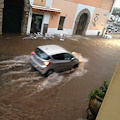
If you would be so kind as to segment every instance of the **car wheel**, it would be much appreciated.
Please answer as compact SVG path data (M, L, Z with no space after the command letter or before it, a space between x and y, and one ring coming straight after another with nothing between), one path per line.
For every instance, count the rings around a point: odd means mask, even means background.
M47 77L55 71L51 69L52 70L48 70L45 74L45 77Z
M73 69L76 69L78 66L78 64L77 64L73 66Z

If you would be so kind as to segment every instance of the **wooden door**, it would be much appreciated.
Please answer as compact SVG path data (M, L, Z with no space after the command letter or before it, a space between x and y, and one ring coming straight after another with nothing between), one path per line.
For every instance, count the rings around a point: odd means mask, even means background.
M47 34L48 24L44 24L43 30L43 34L44 36L46 32Z

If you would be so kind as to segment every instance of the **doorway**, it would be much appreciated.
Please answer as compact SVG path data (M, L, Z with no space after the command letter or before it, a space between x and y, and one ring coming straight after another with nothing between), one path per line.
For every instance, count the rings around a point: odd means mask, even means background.
M14 0L8 1L10 0L4 0L4 4L3 17L3 33L21 33L21 30L22 16L24 4L24 0Z
M34 33L41 32L42 21L43 19L43 15L33 14L32 17L31 29L31 33Z
M76 33L76 35L82 35L82 34L84 31L86 25L87 19L88 17L86 13L85 13L81 15L77 28Z
M84 10L80 11L76 18L75 25L74 24L73 34L76 35L76 34L79 35L86 35L86 34L88 28L88 26L90 22L91 15L89 10L87 9L82 9Z

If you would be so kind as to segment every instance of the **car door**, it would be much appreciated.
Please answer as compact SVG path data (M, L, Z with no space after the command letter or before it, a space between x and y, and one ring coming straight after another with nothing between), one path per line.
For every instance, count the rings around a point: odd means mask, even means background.
M65 69L63 70L68 70L72 69L72 68L74 65L74 56L68 53L64 53L64 63Z
M52 63L53 67L56 72L60 72L63 71L64 67L64 55L62 54L56 54L51 57L53 58Z
M68 53L60 53L62 54L57 54L52 56L53 58L53 62L52 60L54 67L55 71L59 72L67 70L72 68L73 64L71 59L73 56Z

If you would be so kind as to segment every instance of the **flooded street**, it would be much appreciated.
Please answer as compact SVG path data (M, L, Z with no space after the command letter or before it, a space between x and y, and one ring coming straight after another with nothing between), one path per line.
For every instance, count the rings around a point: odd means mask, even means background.
M34 101L30 101L35 97L33 96L38 96L43 91L44 95L45 93L45 98L43 95L41 99L47 99L50 97L51 97L51 92L50 92L52 88L57 87L53 90L57 90L75 77L77 76L81 76L86 73L87 73L87 70L84 69L85 62L89 61L78 54L76 52L77 57L81 59L81 63L79 66L76 70L68 71L61 73L54 73L47 78L43 78L42 75L41 77L38 71L33 70L29 62L30 58L30 55L18 56L12 59L3 61L0 62L0 69L1 73L0 82L1 83L0 90L0 95L1 97L0 102L1 102L0 106L3 113L5 112L1 118L2 119L11 119L8 117L12 116L12 120L14 116L14 118L22 119L16 112L20 111L19 112L19 114L24 115L24 113L21 113L24 111L26 104L33 102L35 103L37 102L36 100L38 99L34 99ZM19 106L23 108L15 108L21 103L25 103L25 106ZM26 113L28 118L24 118L23 116L24 119L32 118L31 113ZM41 115L36 116L37 120L39 118L40 120ZM36 111L32 110L35 112L39 112L35 110ZM29 108L28 108L26 109L31 109ZM12 106L17 106L15 107Z
M120 39L103 39L99 37L82 37L78 36L73 38L65 39L65 41L60 41L59 39L49 40L35 39L37 40L23 40L23 36L17 35L19 36L8 35L0 37L0 120L60 120L75 120L81 117L86 117L86 109L88 106L87 98L91 90L96 88L100 86L104 80L108 80L110 81L118 62L120 59ZM29 62L30 58L30 52L34 50L37 46L46 44L55 44L59 45L63 47L71 52L76 52L75 56L81 61L79 67L75 70L68 71L61 73L54 73L46 78L42 77L39 72L34 70L31 66Z

